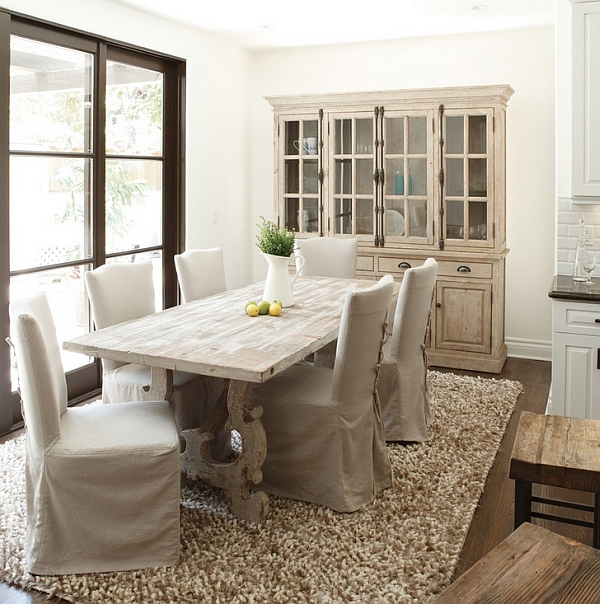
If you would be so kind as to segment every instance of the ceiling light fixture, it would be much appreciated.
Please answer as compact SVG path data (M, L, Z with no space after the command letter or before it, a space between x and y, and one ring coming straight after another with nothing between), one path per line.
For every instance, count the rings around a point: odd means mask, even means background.
M471 10L478 11L484 11L488 9L488 5L484 4L479 4L471 7Z

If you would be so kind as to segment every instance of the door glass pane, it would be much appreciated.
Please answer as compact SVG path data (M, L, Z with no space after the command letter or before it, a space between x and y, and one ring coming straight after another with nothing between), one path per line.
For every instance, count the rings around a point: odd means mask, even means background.
M334 154L352 154L352 119L343 119L339 120L335 119L335 147Z
M464 239L464 206L462 201L446 201L446 210L445 214L446 218L446 227L447 225L446 236L449 239Z
M162 162L149 160L114 160L106 161L106 252L111 253L162 244Z
M11 36L10 99L10 149L29 151L77 151L90 152L92 144L92 103L93 57L88 53L78 51L15 36Z
M471 115L469 118L469 153L474 154L485 154L487 151L487 117L484 115Z
M297 121L285 121L285 155L299 155L299 144L298 146L300 123Z
M395 236L399 237L405 235L405 227L406 223L404 215L404 204L400 201L393 201L388 204L385 216L385 231L387 236Z
M106 115L106 151L111 154L122 154L162 155L163 125L163 74L161 73L122 63L107 61Z
M411 200L409 202L409 236L422 237L427 237L427 202L424 200Z
M335 185L334 194L352 194L352 164L351 160L335 160Z
M295 231L296 232L300 232L299 225L299 214L300 210L298 198L285 198L285 225L286 229Z
M464 116L447 116L446 119L445 146L445 153L450 154L464 154Z
M387 159L385 163L385 172L386 176L385 181L385 191L386 195L405 195L404 163L402 159ZM393 175L390 179L389 175Z
M478 197L487 197L487 160L484 158L480 159L474 158L469 158L469 196Z
M373 224L373 200L359 199L356 203L356 234L371 235L374 233Z
M385 148L386 154L404 154L404 117L398 118L386 118L385 123Z
M361 154L373 154L373 143L374 139L373 130L373 118L367 119L356 119L356 140L357 142L356 153Z
M464 175L463 171L464 167L464 163L463 159L453 158L446 158L446 196L464 196Z
M337 234L352 234L352 199L339 199L336 200L334 232Z
M469 204L469 239L487 240L487 203L483 202L475 202L471 201Z
M303 198L303 232L314 233L318 232L318 200L314 198Z
M427 196L427 160L424 158L410 158L408 161L409 168L408 187L408 194L410 195Z
M303 192L310 194L318 194L318 164L316 160L307 160L304 161L303 167L304 171L303 176Z
M299 160L285 160L285 193L299 193Z
M372 159L356 159L356 166L357 177L356 182L356 194L363 195L374 195L374 184L373 175L374 171Z
M10 160L10 198L16 202L10 204L10 267L12 271L67 262L90 257L89 243L91 235L90 200L86 194L90 187L84 187L84 181L90 178L91 160L45 157L12 156Z
M427 154L427 144L426 117L408 117L408 154Z

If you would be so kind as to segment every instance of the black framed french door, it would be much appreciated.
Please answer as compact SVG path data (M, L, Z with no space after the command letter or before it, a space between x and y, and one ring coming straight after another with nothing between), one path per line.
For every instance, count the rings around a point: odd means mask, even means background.
M9 300L33 290L45 290L53 312L60 341L93 328L84 287L84 272L107 262L151 262L154 268L157 310L177 303L177 283L172 256L182 250L183 226L184 174L183 164L185 63L181 60L31 20L0 11L0 115L10 116L0 127L0 331L3 340L10 332L8 309ZM16 371L10 365L9 346L0 345L0 434L7 432L21 423ZM65 352L62 359L67 373L70 400L75 401L90 395L101 387L101 370L97 361Z

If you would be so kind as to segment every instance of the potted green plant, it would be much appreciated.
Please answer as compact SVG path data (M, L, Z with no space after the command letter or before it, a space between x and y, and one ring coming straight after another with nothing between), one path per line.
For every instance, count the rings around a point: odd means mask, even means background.
M257 244L268 264L268 268L263 295L263 299L270 301L279 300L283 307L293 306L294 302L292 292L292 288L298 273L291 280L289 273L289 261L294 251L295 236L294 232L281 227L261 216L262 223L258 225L260 231L257 237Z

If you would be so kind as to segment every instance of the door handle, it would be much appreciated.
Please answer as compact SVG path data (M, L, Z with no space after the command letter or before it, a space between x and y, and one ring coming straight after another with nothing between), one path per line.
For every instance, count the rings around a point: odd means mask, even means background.
M407 269L411 268L411 267L410 263L403 261L398 264L398 268L402 268Z
M457 268L457 272L471 272L471 270L468 266L464 265L462 265Z

